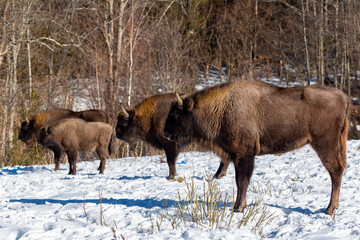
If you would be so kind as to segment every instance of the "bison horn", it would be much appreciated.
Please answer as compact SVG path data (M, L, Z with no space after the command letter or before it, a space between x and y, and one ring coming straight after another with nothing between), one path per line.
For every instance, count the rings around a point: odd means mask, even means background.
M28 117L27 119L27 116L25 120L28 125L30 123Z
M121 109L124 115L124 118L127 119L129 118L129 113L125 110L123 106L121 106Z
M175 92L176 96L176 99L179 107L182 107L183 105L183 101L179 95L178 91Z

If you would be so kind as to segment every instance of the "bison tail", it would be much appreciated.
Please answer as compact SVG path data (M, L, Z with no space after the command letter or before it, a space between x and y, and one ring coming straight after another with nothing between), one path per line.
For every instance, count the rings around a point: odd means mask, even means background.
M115 137L114 131L111 135L108 147L108 153L110 157L112 153L112 147L113 143L112 145L113 140Z
M351 105L350 101L347 102L346 111L346 115L344 120L344 124L340 135L340 164L345 170L347 167L347 161L346 156L347 151L346 149L348 136L349 124L349 120Z

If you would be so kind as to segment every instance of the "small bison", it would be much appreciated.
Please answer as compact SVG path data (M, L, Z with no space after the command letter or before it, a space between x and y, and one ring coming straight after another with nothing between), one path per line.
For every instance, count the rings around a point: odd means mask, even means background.
M254 160L256 155L283 153L297 149L307 144L311 145L318 155L331 177L332 187L330 202L326 210L326 214L332 214L339 205L339 195L342 175L347 166L346 159L346 144L349 126L349 114L351 107L350 100L342 91L332 88L316 85L312 86L283 88L261 82L251 81L239 81L211 87L182 98L178 97L172 106L165 124L164 134L174 141L192 141L201 144L234 164L237 189L237 195L234 210L243 211L246 206L246 193L254 167Z
M45 147L54 149L59 152L66 152L69 162L69 174L76 174L76 162L78 151L86 152L95 151L101 160L99 169L101 174L103 174L107 157L111 155L111 148L113 136L113 129L111 125L101 122L87 122L81 119L69 118L70 119L65 119L46 127L42 128L38 138L38 142Z
M175 93L167 93L165 94L159 94L146 98L134 107L132 107L125 109L122 106L122 110L118 115L118 121L116 127L116 137L129 143L130 144L138 140L141 140L149 144L158 149L164 150L166 155L169 168L169 175L168 179L174 179L176 175L176 168L175 163L180 150L184 147L189 144L189 142L183 141L177 142L171 141L164 137L163 134L164 125L172 103L175 99ZM214 177L221 178L223 175L219 170Z
M21 127L18 135L18 139L29 145L36 143L41 129L47 124L52 124L60 120L67 118L79 118L84 120L88 122L100 122L109 123L110 121L108 114L100 110L92 109L84 111L76 112L66 109L57 109L50 112L41 113L37 114L29 119L27 119L21 123ZM55 149L51 147L48 148L54 152L55 170L56 171L60 169L60 164L61 152L59 152Z

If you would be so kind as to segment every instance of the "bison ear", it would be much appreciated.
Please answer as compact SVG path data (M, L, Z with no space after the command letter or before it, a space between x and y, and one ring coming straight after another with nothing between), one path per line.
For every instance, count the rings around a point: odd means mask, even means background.
M188 97L185 101L184 105L188 112L191 112L193 110L194 106L194 104L193 99L189 98Z

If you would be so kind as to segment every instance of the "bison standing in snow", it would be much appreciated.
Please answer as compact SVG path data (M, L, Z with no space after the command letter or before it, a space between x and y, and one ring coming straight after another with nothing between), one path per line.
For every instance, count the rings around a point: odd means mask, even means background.
M22 141L28 145L32 144L36 142L39 136L40 130L47 124L52 124L60 120L68 118L79 118L84 120L88 122L100 122L109 123L110 121L108 114L100 110L92 109L84 111L76 112L66 109L57 109L50 112L41 113L37 114L29 119L27 119L21 123L21 127L18 135L18 139ZM60 169L60 163L61 153L56 149L49 147L50 150L54 152L55 170L56 171Z
M316 152L330 175L332 184L331 199L326 211L327 214L332 214L339 205L339 194L343 171L346 169L346 143L348 135L349 123L348 117L351 107L349 99L342 91L332 88L317 85L301 87L283 88L261 82L249 81L239 81L211 87L182 98L178 97L172 106L165 124L164 134L174 141L191 141L196 142L214 151L228 161L234 163L237 189L237 195L234 210L243 211L246 206L246 193L254 167L254 160L256 155L280 153L294 150L309 143Z
M189 141L181 141L177 142L171 141L164 137L163 134L164 125L172 103L175 99L175 93L168 93L166 94L159 94L145 99L135 106L126 109L122 108L122 110L118 115L118 121L116 127L116 137L129 143L132 143L138 140L144 141L158 149L164 150L166 155L167 161L169 168L169 175L168 179L173 179L176 175L176 168L175 163L178 155L181 148L189 144ZM215 177L220 178L224 175L220 170L215 175Z
M42 128L38 138L38 142L45 147L54 149L59 152L66 152L69 162L69 174L76 174L76 160L78 155L78 151L89 152L95 150L101 161L99 169L101 174L103 174L107 157L111 155L111 149L113 134L113 129L111 125L101 122L86 122L82 119L70 118L58 122L52 125Z

